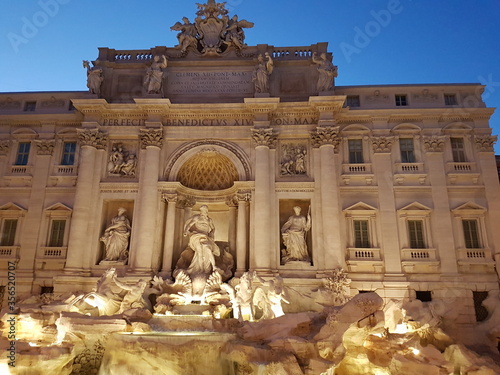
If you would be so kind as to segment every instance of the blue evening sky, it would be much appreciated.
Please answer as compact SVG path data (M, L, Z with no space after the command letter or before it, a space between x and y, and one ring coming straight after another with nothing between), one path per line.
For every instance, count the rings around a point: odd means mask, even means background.
M482 97L490 108L500 106L500 0L310 0L306 1L228 0L228 8L239 17L255 23L255 27L246 31L248 45L265 44L277 46L306 46L319 42L328 42L330 51L336 56L334 62L339 68L338 85L402 84L423 83L480 83L488 85ZM168 28L186 16L193 21L199 0L0 0L0 92L86 90L86 73L82 66L82 59L95 60L98 54L98 46L119 49L146 49L156 46L173 46L177 44L176 33ZM491 121L494 135L500 135L500 108ZM496 153L500 155L500 144L496 145ZM359 32L367 33L367 37L361 37Z

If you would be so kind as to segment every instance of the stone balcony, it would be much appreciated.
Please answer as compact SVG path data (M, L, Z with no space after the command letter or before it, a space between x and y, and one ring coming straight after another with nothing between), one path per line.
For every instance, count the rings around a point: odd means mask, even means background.
M436 249L401 249L401 256L403 271L406 273L431 273L438 272L440 263L437 257L437 253Z
M348 258L346 262L348 266L349 272L372 272L379 273L383 272L384 265L381 256L381 250L378 248L347 248Z

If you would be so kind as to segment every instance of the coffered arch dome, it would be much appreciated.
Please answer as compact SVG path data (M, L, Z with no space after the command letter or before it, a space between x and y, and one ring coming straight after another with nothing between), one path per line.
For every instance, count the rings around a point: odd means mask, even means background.
M232 187L235 181L246 181L251 179L250 165L246 156L238 147L227 142L212 140L204 140L184 145L175 151L167 166L165 173L168 181L177 181L187 187L192 189L209 191L222 190Z

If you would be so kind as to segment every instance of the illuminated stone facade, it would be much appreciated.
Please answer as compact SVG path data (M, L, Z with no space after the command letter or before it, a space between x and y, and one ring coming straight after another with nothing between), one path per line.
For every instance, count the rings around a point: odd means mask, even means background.
M206 9L196 22L215 18L225 21L222 42L179 37L179 46L125 51L102 48L92 67L87 63L89 92L0 93L0 261L2 285L6 286L8 262L17 262L16 279L19 297L54 289L54 293L90 289L108 267L116 267L121 276L133 280L157 274L170 278L187 244L183 232L184 221L206 204L215 223L215 241L226 246L233 258L236 277L251 269L263 277L279 276L296 292L286 310L303 311L313 307L303 296L316 289L339 267L348 271L352 296L360 291L376 291L382 298L430 298L455 302L463 324L475 322L474 293L498 290L495 255L500 245L500 193L489 118L493 112L480 98L484 87L478 84L350 86L334 86L335 69L325 43L302 47L247 46L231 32L252 26L238 26ZM309 257L289 261L280 231L297 207L310 218L310 228L303 233ZM127 258L108 261L102 236L119 209L124 208L131 225ZM178 24L175 29L186 34L185 26Z

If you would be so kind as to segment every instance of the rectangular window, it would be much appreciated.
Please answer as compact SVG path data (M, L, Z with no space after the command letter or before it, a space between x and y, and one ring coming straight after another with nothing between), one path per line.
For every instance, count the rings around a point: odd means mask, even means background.
M13 246L15 243L15 238L18 220L16 219L6 219L3 223L1 236L0 241L0 246Z
M414 149L414 143L412 138L401 138L399 141L400 146L401 158L401 162L404 163L413 163L415 162Z
M36 101L27 101L29 102L25 102L24 111L31 112L35 111L36 109Z
M31 143L29 142L21 142L18 147L18 151L17 153L15 165L27 165L28 163L30 149Z
M473 297L475 312L476 317L476 321L479 322L486 320L488 316L488 311L482 304L484 300L488 297L488 292L486 291L473 291Z
M355 247L358 248L370 248L370 244L368 226L368 221L366 220L354 220L354 227L355 243Z
M469 249L477 249L481 248L481 245L479 239L478 224L476 220L462 220L464 234L465 242L465 247Z
M49 243L48 246L51 247L62 247L64 243L64 236L66 220L53 220L51 226Z
M431 291L416 291L416 299L417 299L423 302L431 302L432 300L432 295Z
M424 239L423 226L423 221L419 220L408 220L408 228L410 244L410 248L417 249L426 248Z
M453 157L453 161L456 162L466 162L465 151L464 141L463 138L451 138L450 141L451 141L451 145Z
M360 99L359 95L348 95L346 99L346 105L349 107L360 107Z
M348 140L349 158L349 163L351 164L355 164L364 163L363 158L363 149L362 140L358 139L354 139L356 140Z
M61 165L74 165L75 156L76 150L76 142L65 142L63 146L63 152L62 156Z
M408 104L407 99L407 95L395 95L395 100L396 106L407 106Z
M444 94L445 105L448 106L452 106L457 105L457 99L456 94Z

